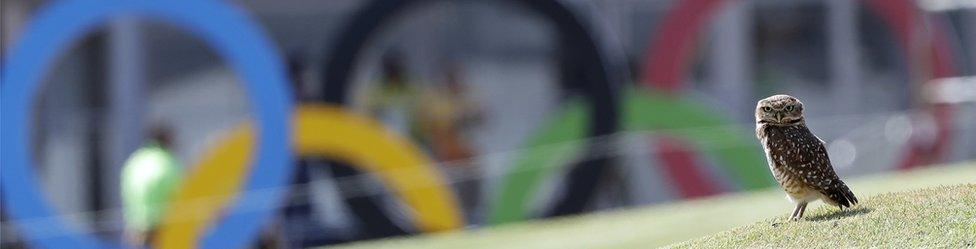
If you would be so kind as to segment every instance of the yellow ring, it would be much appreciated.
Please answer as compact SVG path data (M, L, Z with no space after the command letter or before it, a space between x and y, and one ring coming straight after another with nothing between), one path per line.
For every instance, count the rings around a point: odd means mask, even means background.
M430 167L433 163L425 154L399 135L386 130L382 125L368 118L345 112L337 107L322 105L302 105L296 110L293 122L295 126L293 140L297 154L303 156L319 156L348 161L362 171L374 173L410 207L419 229L426 232L445 231L462 227L462 220L456 199L447 188L447 183L436 169ZM255 139L250 123L245 123L235 128L213 148L205 154L174 195L161 224L156 246L160 248L191 248L223 208L234 198L246 175Z

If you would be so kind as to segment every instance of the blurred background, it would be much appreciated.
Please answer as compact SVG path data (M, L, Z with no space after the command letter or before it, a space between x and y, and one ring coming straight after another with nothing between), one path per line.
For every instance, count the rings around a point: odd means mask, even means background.
M340 114L368 121L358 127L380 135L333 134L326 128L314 132L380 148L394 142L397 153L328 149L323 153L302 153L296 148L296 167L288 194L254 246L297 248L441 231L479 228L519 221L665 203L775 186L753 131L755 101L773 94L790 94L804 101L808 126L826 142L834 166L843 178L976 160L976 2L960 0L624 0L478 1L254 0L232 2L256 20L275 43L300 106L338 107ZM247 94L234 70L203 41L182 29L134 16L114 19L75 41L46 74L32 111L30 148L47 197L60 213L90 233L120 243L151 244L170 203L214 149L225 143L230 132L251 119ZM4 57L23 35L28 22L48 1L6 0L0 2L2 50ZM438 191L410 195L410 184L396 183L394 169L431 172L410 180ZM3 248L25 246L11 217L3 212ZM403 161L364 166L402 155L426 163L402 166ZM418 203L445 206L444 213L418 211Z

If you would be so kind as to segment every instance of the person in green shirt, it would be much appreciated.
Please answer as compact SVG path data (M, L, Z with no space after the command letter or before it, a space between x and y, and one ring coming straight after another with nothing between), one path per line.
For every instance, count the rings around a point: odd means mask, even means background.
M151 245L157 225L168 206L170 197L178 185L181 177L181 167L169 150L172 146L170 130L162 126L156 126L151 131L151 140L131 155L124 164L121 176L121 193L127 240L137 245Z
M420 102L423 90L418 87L416 83L411 81L406 69L405 60L397 50L386 52L381 59L381 77L377 87L371 90L366 97L365 108L370 115L381 122L389 129L425 145L424 136L420 128L419 120Z

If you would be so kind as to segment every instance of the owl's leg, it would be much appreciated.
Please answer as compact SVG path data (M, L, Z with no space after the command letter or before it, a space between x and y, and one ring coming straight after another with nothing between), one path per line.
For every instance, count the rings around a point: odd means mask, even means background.
M804 202L798 205L799 210L799 214L797 216L797 220L801 218L804 214L808 203Z
M802 217L804 212L807 205L807 203L805 202L798 202L791 216L790 220L794 221L798 220Z
M798 213L799 215L801 205L798 203L796 207L792 213L790 217L790 219L791 221L799 219L798 218Z

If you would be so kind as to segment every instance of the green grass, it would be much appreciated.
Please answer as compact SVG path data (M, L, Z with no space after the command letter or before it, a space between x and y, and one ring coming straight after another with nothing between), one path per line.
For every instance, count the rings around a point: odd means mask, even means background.
M946 186L878 195L864 200L855 208L842 211L832 207L820 207L799 221L788 221L785 216L768 219L749 225L714 235L678 244L673 248L720 248L763 247L786 248L812 247L827 248L871 247L894 248L944 247L953 248L972 248L976 243L976 183L962 185Z
M779 189L763 190L667 204L609 211L572 217L532 221L471 230L362 242L345 245L350 248L643 248L663 246L725 231L730 229L755 223L769 225L768 219L785 218L792 210L793 206ZM862 207L871 208L875 195L892 192L914 190L942 185L956 185L976 182L976 162L927 168L908 172L885 174L845 180L862 202ZM811 217L833 209L821 209L822 202L815 202L808 207L807 216ZM879 208L874 208L864 216L874 216ZM936 228L932 233L937 233L942 228Z

